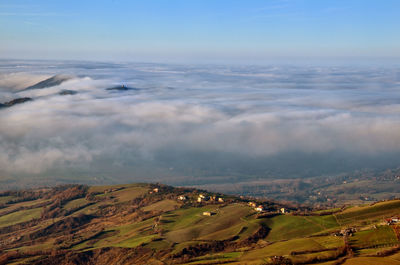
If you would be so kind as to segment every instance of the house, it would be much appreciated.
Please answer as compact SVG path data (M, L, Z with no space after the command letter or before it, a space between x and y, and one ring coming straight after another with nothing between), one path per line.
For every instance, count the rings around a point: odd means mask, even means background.
M197 199L197 202L208 201L210 198L202 194L200 194Z
M153 192L158 193L159 192L159 188L155 188L154 187Z
M209 211L205 211L204 213L203 211L203 216L211 216L212 214L213 213Z
M184 201L187 200L187 197L183 195L179 195L181 196L178 196L178 200Z
M337 231L331 235L338 236L353 236L356 231L357 231L356 228L355 228L349 227L351 228L345 228L339 231Z
M248 202L248 205L251 207L255 208L256 207L256 203L254 202Z
M385 220L388 226L389 225L398 224L400 221L400 219L397 217L392 217L390 218L389 218Z
M343 229L341 230L341 234L345 236L353 236L353 234L357 231L356 228L354 228L350 227L350 228Z
M258 206L254 209L259 212L260 212L264 211L264 207L261 205Z
M121 190L123 188L109 188L111 189L106 189L104 192L104 194L110 193Z
M225 201L220 197L216 196L211 196L210 199L210 201L214 201L223 202Z
M285 214L286 210L285 208L280 208L280 213Z

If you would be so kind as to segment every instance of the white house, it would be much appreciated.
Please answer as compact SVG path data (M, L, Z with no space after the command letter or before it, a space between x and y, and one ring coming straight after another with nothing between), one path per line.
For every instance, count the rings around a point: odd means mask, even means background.
M258 206L254 209L259 212L260 212L264 211L264 207L261 205Z
M178 196L178 199L182 201L187 200L187 197L183 195L179 195L181 196Z

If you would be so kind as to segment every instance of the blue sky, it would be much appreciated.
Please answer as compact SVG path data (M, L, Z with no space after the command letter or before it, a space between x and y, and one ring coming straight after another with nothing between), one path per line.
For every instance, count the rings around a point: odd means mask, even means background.
M255 61L284 58L400 58L400 1L394 0L219 0L148 0L144 1L112 0L83 1L71 0L66 1L42 0L23 1L19 0L0 0L0 58L129 60L136 61L205 61L209 60L232 61Z

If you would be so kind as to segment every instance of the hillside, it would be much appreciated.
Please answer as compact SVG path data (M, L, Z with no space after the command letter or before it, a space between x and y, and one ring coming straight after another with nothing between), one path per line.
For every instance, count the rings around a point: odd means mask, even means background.
M258 201L188 188L177 188L155 184L130 184L132 185L100 186L67 185L48 188L0 192L0 264L311 264L400 264L400 249L399 244L400 228L392 218L400 214L400 200L383 201L369 205L328 209L319 211L300 206L290 205L269 201ZM263 212L254 210L258 205L263 205Z

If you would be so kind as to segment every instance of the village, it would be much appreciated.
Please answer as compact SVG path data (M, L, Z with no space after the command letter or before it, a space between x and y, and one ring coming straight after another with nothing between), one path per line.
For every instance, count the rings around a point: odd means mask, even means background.
M177 200L186 203L194 203L198 205L198 206L202 205L213 204L224 204L228 205L234 203L246 203L250 207L258 214L262 217L262 214L286 214L290 213L290 210L284 207L275 207L267 206L261 202L240 196L241 201L236 198L223 195L216 195L204 193L199 194L192 194L190 195L186 194L182 194L177 196ZM149 195L150 194L158 193L162 191L162 186L158 186L149 191ZM217 214L210 211L204 211L203 214L205 216L211 216Z

